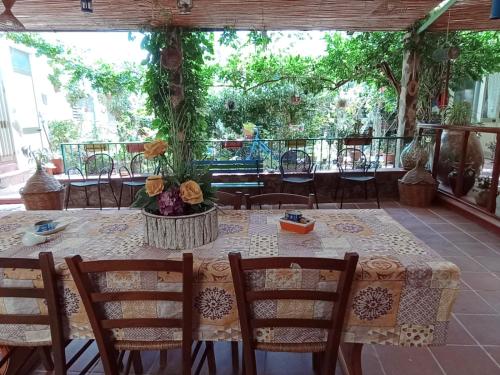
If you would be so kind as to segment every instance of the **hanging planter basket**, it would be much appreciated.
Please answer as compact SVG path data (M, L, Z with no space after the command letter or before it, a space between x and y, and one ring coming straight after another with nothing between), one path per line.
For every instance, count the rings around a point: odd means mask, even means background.
M144 242L149 245L159 248L170 250L181 250L190 249L201 246L214 241L218 236L218 219L216 206L204 212L183 216L165 216L155 215L142 210L145 219L144 236Z

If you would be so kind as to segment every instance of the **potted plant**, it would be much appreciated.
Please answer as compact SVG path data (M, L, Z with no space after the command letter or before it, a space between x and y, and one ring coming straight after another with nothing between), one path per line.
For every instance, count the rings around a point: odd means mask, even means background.
M443 131L441 139L441 147L439 161L438 179L446 185L450 185L450 173L454 171L460 160L462 149L463 139L465 132L451 129ZM465 102L454 102L452 105L447 107L443 114L445 124L451 126L470 126L471 122L471 108L469 103ZM484 157L482 147L478 136L475 132L471 132L468 139L465 163L478 175L481 171L484 161ZM471 184L469 189L473 187ZM475 176L471 179L474 180Z
M157 163L159 167L159 175L149 176L146 181L145 187L138 192L133 207L142 208L145 221L145 228L144 239L146 243L156 247L167 249L187 249L200 246L215 240L218 234L218 223L217 212L214 202L214 192L211 187L211 176L207 171L193 166L190 143L185 139L185 132L189 121L183 110L177 110L168 104L168 119L163 119L169 123L169 142L159 139L144 145L144 157Z
M56 120L48 123L50 149L52 153L51 163L55 166L52 170L53 174L60 174L64 173L64 166L62 157L60 151L61 144L73 142L77 140L79 135L78 126L71 120Z
M488 203L489 192L491 187L491 176L481 176L476 179L476 183L473 189L475 201L479 206L486 207ZM497 197L499 193L497 190Z

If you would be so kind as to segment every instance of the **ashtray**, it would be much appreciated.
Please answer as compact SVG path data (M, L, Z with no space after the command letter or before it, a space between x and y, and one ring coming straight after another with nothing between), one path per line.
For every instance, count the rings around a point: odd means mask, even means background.
M306 234L310 232L314 229L315 220L309 219L302 217L299 222L289 220L285 218L280 218L280 225L282 230L290 231L301 234Z

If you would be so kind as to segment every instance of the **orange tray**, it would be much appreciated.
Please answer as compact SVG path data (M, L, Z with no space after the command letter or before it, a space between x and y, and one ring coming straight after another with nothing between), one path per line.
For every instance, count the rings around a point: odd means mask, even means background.
M282 230L284 230L289 231L301 234L306 234L310 232L314 229L315 222L314 220L310 220L309 222L304 224L291 221L284 219L280 219L280 225Z

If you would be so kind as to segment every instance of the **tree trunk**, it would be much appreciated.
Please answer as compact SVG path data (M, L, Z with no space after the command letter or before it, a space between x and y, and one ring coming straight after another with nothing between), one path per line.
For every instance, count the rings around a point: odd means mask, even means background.
M401 91L399 97L398 128L398 137L413 137L416 129L416 118L418 95L418 80L420 64L420 58L416 52L412 51L404 51L401 85ZM399 155L402 147L402 143L398 141L397 160L399 160ZM409 32L406 36L405 41L414 37Z

